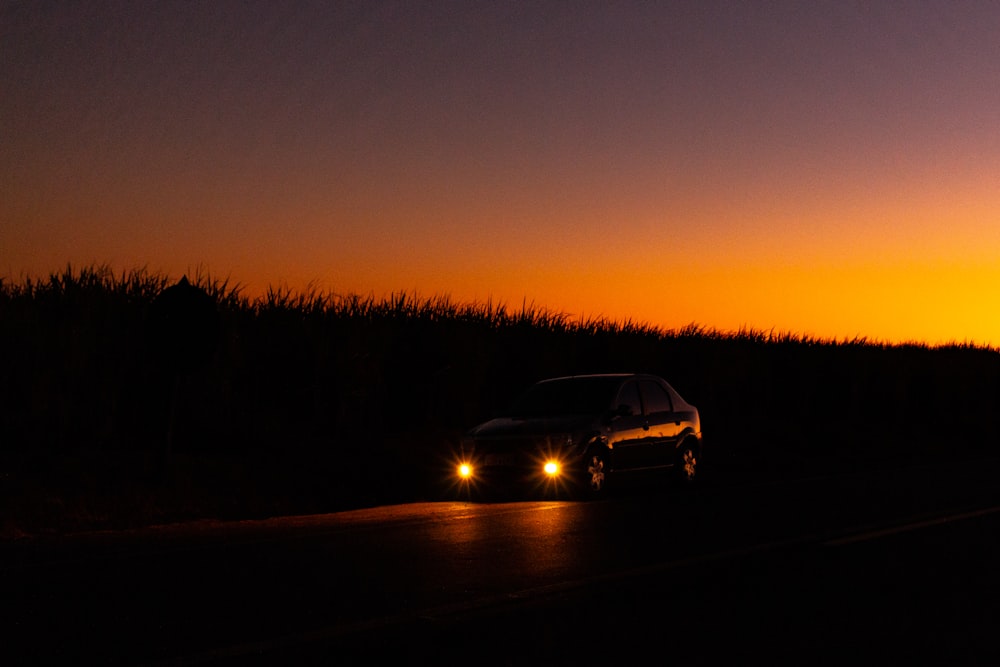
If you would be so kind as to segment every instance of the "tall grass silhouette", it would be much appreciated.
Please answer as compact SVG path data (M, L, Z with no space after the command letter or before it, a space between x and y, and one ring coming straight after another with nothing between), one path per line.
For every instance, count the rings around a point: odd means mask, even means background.
M0 490L11 500L12 514L24 526L125 525L197 516L244 516L329 510L360 505L434 497L445 457L465 429L492 415L525 386L544 377L578 373L632 371L660 374L701 410L709 464L780 472L859 467L982 454L996 446L1000 392L1000 352L968 341L934 347L916 342L895 345L863 338L826 340L800 334L745 328L730 333L694 324L671 330L636 321L574 316L527 302L514 306L495 301L460 303L445 295L426 297L401 292L382 297L272 287L258 297L247 296L242 286L200 271L188 278L214 300L219 314L219 343L207 365L182 371L158 363L160 339L151 310L154 299L177 279L141 268L120 272L98 265L76 269L69 266L44 278L0 279L0 361L5 381L0 389ZM157 457L170 424L175 457L165 464ZM171 403L172 381L178 388L176 404Z

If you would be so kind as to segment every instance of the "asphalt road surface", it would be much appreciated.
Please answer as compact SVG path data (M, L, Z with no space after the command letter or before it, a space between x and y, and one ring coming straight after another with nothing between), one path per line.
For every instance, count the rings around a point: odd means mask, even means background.
M692 490L657 481L603 501L447 502L397 506L326 515L231 523L204 522L118 533L96 533L0 542L3 610L0 620L4 664L383 664L387 661L423 664L778 664L997 664L1000 660L1000 462L993 460L776 482L718 474Z

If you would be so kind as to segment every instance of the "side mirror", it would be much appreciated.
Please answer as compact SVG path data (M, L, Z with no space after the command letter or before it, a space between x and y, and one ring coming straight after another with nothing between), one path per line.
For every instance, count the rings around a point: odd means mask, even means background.
M633 416L634 412L630 406L625 404L620 404L617 408L613 413L615 417L624 417Z
M604 420L606 423L610 423L624 417L630 416L634 413L628 405L622 404L615 409L609 409L606 414Z

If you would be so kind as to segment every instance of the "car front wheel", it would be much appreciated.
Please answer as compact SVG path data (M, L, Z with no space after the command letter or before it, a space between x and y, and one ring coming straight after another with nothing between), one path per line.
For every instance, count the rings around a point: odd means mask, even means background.
M585 460L584 473L584 479L585 489L588 497L601 497L607 493L607 486L609 469L606 456L600 452L591 452Z

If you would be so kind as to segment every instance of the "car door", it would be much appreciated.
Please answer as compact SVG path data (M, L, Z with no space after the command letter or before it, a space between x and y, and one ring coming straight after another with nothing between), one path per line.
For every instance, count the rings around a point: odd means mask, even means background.
M614 404L616 415L611 422L610 444L612 449L613 465L616 470L627 470L650 466L651 444L648 439L649 431L646 417L643 412L638 383L634 380L628 380L620 389Z
M639 381L639 386L648 428L649 456L650 465L664 466L673 464L677 442L681 428L681 422L674 410L670 395L660 383L649 379Z

